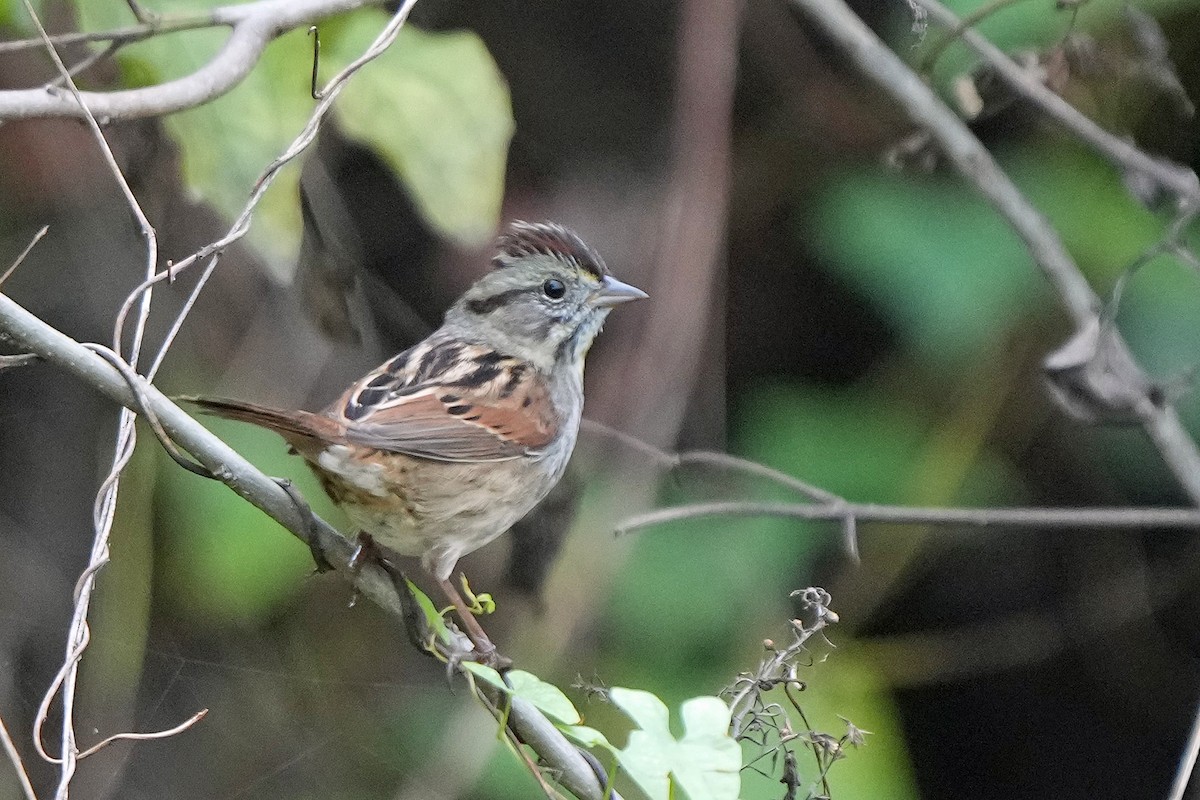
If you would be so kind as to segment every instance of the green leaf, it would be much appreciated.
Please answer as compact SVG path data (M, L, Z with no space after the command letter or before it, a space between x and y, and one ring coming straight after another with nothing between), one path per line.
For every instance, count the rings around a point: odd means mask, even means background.
M417 205L436 230L467 245L483 244L495 231L500 211L507 151L514 127L508 88L480 38L469 32L425 33L408 25L388 51L357 74L339 98L336 110L338 122L350 137L371 148L398 172L412 192ZM323 39L328 51L345 57L363 52L387 19L383 11L357 14L339 30Z
M520 670L512 670L506 673L511 686L507 685L497 671L476 662L465 662L461 665L473 674L505 692L513 696L522 698L559 723L568 726L577 725L581 720L581 716L570 701L560 689L528 672Z
M420 607L428 625L433 629L439 640L448 643L452 642L453 638L447 626L445 618L429 597L409 579L405 577L405 582L410 592Z
M559 730L571 740L584 747L605 749L615 753L616 749L600 731L585 725L571 725L567 726L559 726Z
M728 734L730 711L724 702L715 697L697 697L682 703L681 712L685 735L676 741L669 728L669 713L663 702L650 692L614 687L609 694L611 701L631 718L639 728L630 734L626 748L617 752L620 764L652 800L670 800L672 781L692 800L736 800L740 790L741 749Z

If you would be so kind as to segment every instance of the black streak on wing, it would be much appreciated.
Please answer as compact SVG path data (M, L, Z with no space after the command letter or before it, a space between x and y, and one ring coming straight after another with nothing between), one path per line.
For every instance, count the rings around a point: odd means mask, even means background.
M474 388L480 387L493 380L501 374L502 368L496 365L484 364L479 366L471 373L456 381L453 385Z
M461 354L463 346L457 343L443 343L434 347L426 353L425 357L417 367L413 383L422 384L435 379L446 371L457 361Z
M526 368L524 364L516 364L511 368L509 377L499 393L500 398L507 398L514 392L524 375Z

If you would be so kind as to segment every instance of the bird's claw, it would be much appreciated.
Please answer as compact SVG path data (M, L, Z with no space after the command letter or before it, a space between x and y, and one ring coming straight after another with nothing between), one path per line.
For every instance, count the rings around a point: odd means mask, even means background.
M304 540L310 550L315 566L315 570L318 574L328 572L335 569L328 559L324 549L320 542L315 521L315 515L307 502L295 487L292 481L286 478L271 478L286 493L302 516L306 523Z

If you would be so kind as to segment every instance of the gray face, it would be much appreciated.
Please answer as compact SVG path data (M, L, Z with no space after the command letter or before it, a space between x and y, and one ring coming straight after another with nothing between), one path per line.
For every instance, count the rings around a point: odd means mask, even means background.
M572 361L582 356L599 330L610 308L596 303L604 288L602 276L569 260L541 253L507 258L503 265L481 278L447 314L446 324L458 330L464 328L479 336L481 340L508 347L513 355L526 358L547 369L554 363L564 359Z

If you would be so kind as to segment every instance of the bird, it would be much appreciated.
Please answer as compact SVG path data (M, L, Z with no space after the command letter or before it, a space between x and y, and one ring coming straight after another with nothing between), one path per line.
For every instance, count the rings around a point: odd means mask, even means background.
M399 555L417 557L456 608L475 650L486 659L496 650L449 579L459 559L499 537L543 499L562 477L575 445L582 415L584 358L613 306L649 297L644 291L614 278L600 256L573 231L557 223L513 221L499 237L490 268L446 311L442 325L421 341L368 372L320 412L286 410L235 400L200 397L185 398L206 413L254 424L276 432L307 462L325 491L369 542Z

